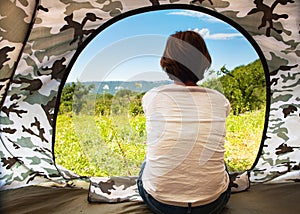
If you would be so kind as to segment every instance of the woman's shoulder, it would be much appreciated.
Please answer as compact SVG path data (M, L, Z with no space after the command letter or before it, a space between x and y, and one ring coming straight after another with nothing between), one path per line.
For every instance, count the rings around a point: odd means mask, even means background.
M166 84L168 85L163 85L155 87L146 92L145 95L147 94L154 93L158 93L158 92L166 90L175 88L177 86L174 84Z
M144 94L142 99L143 101L148 99L152 99L154 97L162 91L169 87L168 85L160 85L162 86L158 86L151 89Z
M228 101L228 100L225 96L224 94L217 90L208 88L200 87L202 88L202 92L203 91L207 94L212 98L213 96L216 99L222 100L227 103Z
M219 95L225 97L224 94L217 90L208 88L202 88L205 89L206 92L209 93Z

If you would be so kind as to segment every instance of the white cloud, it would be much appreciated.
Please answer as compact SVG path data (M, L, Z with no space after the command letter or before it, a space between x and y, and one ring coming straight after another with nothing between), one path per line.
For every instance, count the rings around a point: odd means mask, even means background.
M194 29L190 29L188 30L192 30L200 34L204 39L221 40L225 40L232 39L237 37L241 37L243 36L239 33L222 33L210 34L210 33L209 29L205 28L200 29L196 28Z
M177 15L193 17L210 22L223 22L223 21L219 19L214 17L200 12L188 10L184 10L180 11L172 12L168 13L168 15Z
M239 33L221 33L211 34L208 28L204 28L200 29L198 28L194 28L196 29L189 29L187 30L192 30L199 33L204 39L219 40L227 40L239 37L241 37L243 36ZM176 11L168 13L168 15L176 15L193 17L201 19L202 21L211 22L223 22L223 21L219 19L201 12L189 10L179 10L181 11Z

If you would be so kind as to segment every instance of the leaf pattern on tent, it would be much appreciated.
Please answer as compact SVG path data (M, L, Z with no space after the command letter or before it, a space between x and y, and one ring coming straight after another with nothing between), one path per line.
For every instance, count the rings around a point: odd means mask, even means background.
M266 137L263 141L262 152L255 167L251 172L251 180L255 182L263 182L277 179L299 169L300 157L298 124L299 124L300 95L299 60L300 55L299 20L299 1L289 0L264 0L244 1L210 0L191 1L181 0L160 1L152 0L146 1L124 0L120 1L108 0L88 0L84 1L66 0L41 1L18 0L1 2L0 13L0 102L1 109L0 116L0 157L1 161L0 186L5 189L28 185L47 180L64 182L64 178L75 178L79 176L65 169L58 170L54 162L53 151L53 132L58 105L57 100L61 87L68 75L71 61L77 51L92 34L98 28L112 18L129 10L146 6L158 6L164 4L190 4L198 8L209 8L231 19L244 28L249 33L259 46L266 59L270 77L267 82L270 87L269 98L271 102L269 116L267 120ZM18 33L13 32L9 29L13 25Z
M248 15L256 13L261 12L263 13L263 17L261 19L261 23L258 27L258 29L260 29L264 27L266 27L266 34L269 38L271 31L272 30L273 30L278 33L281 34L283 31L274 27L274 21L276 21L280 19L286 19L288 18L288 14L280 14L274 13L274 9L275 10L277 5L280 4L285 5L288 3L294 3L294 0L275 0L272 4L271 6L264 4L263 0L254 0L254 3L256 7L249 12L248 11ZM268 24L268 27L265 26Z

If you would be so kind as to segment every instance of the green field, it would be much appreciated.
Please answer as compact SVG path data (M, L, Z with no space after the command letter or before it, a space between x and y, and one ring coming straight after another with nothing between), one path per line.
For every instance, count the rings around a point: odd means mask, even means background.
M137 175L139 171L139 167L145 156L145 143L146 139L145 126L145 119L143 115L131 116L124 115L104 116L86 116L82 117L78 116L73 116L71 114L58 115L56 129L55 158L56 163L80 175L90 176ZM262 132L264 124L264 111L260 110L237 115L230 115L227 119L227 128L225 160L230 171L242 171L250 168L255 160L259 147L262 136Z

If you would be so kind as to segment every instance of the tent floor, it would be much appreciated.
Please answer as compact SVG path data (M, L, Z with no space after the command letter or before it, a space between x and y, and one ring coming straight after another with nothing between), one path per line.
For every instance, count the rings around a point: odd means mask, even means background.
M92 203L88 203L87 198L88 190L84 189L60 188L33 186L10 190L0 192L0 204L1 206L0 213L7 214L32 213L42 214L52 213L73 214L77 213L100 214L122 214L126 213L131 214L149 214L151 213L147 208L145 204L137 202L127 202L111 204L105 203L100 204ZM300 183L286 183L284 184L260 184L252 185L248 191L232 194L231 198L223 214L280 214L285 213L294 214L299 213L300 207Z

